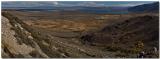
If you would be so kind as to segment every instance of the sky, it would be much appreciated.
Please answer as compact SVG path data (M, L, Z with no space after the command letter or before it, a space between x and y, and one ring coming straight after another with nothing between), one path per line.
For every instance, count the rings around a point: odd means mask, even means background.
M40 1L39 2L35 1L37 2L33 1L13 1L15 2L11 1L7 2L8 1L2 1L2 7L29 7L44 6L52 6L63 7L78 6L94 6L92 7L99 6L103 6L107 7L114 6L123 6L121 7L125 6L123 7L130 6L134 6L143 4L152 3L154 2L152 1L42 1L44 2Z

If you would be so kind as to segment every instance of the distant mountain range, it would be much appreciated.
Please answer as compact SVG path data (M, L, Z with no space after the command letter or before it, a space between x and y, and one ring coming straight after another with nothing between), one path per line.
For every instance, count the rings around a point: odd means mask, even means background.
M50 5L42 5L38 6L34 7L36 6L32 7L14 7L6 6L2 6L2 9L14 9L23 10L28 11L26 10L31 11L48 11L49 9L49 11L53 10L56 11L54 10L61 11L79 11L93 13L98 13L103 14L104 13L119 14L132 13L139 12L137 13L142 12L158 12L159 10L159 2L155 2L153 3L144 4L135 6L130 7L132 6L128 7L119 7L121 6L114 7L116 6L112 7L103 7L105 6L101 7L97 7L85 6L77 6L63 7L58 7Z
M156 3L145 4L132 7L128 8L128 11L133 12L159 12L159 2L154 2Z

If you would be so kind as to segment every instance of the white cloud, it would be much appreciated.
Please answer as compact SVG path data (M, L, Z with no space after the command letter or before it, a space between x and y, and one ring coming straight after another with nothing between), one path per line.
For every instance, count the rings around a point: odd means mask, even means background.
M58 5L59 3L55 1L53 3L54 5Z
M94 2L87 2L86 5L91 6L93 6L98 5Z

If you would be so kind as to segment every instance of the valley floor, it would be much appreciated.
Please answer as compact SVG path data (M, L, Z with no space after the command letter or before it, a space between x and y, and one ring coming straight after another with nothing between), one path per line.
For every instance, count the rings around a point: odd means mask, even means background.
M96 57L96 58L117 57L131 57L136 58L138 54L139 53L134 53L128 52L127 48L124 53L124 49L121 50L113 45L113 46L110 44L108 44L113 42L108 38L113 37L113 33L117 31L122 32L121 30L117 29L116 28L120 26L124 28L122 30L128 29L122 33L130 33L136 33L139 31L135 31L129 28L136 28L131 26L138 24L142 21L138 19L148 19L148 18L152 20L153 19L153 21L143 20L145 21L144 25L142 24L138 25L140 26L143 25L142 27L142 31L143 31L143 27L148 29L152 28L153 29L149 31L149 35L151 32L152 34L155 38L153 42L147 45L145 42L145 46L149 47L150 49L150 45L158 46L157 45L157 39L158 39L156 35L157 29L157 17L152 19L152 16L143 16L146 14L132 15L103 15L87 14L83 14L73 13L69 15L66 13L62 14L58 12L52 13L35 12L29 13L31 12L7 11L6 13L6 11L2 13L2 57L10 57L14 58L27 57L32 57L36 58L40 57L47 58L65 58L69 57L74 58L91 58ZM139 38L143 38L147 40L147 43L150 38L150 36L148 36L149 39L140 34L139 36L142 36ZM145 27L146 23L149 24L155 23L154 24L153 26ZM118 34L120 35L115 38L124 37L129 37L124 35L125 36ZM133 41L136 39L131 39L134 43L128 43L132 45L135 45L133 44L137 41ZM107 43L99 43L99 39L100 40L104 42L109 42ZM129 41L124 38L123 38L122 42L125 41L123 42ZM133 22L129 23L130 21L130 17ZM131 38L135 37L139 39L138 35ZM121 41L120 43L118 42L120 46L121 45ZM132 20L136 18L136 21ZM128 27L128 24L132 24L130 25ZM111 46L106 46L107 44ZM151 56L154 57L158 57L156 56ZM129 46L131 45L127 45L125 46ZM122 25L118 25L121 24L122 22ZM108 34L110 37L107 36ZM141 27L140 30L141 32ZM108 30L111 29L113 30ZM111 31L114 30L116 31ZM132 34L127 34L130 35ZM94 39L93 41L91 40ZM97 41L95 40L98 39Z

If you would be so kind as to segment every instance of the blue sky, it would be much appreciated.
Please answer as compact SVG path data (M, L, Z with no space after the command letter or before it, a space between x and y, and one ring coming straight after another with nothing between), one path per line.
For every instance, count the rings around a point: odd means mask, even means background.
M11 2L3 1L2 2L2 7L29 7L44 6L104 6L108 7L113 6L134 6L143 4L152 3L154 2L152 1L45 1L41 2L43 1L36 2L30 1L31 2L27 1L21 1L17 2L19 1L14 2L10 1Z

